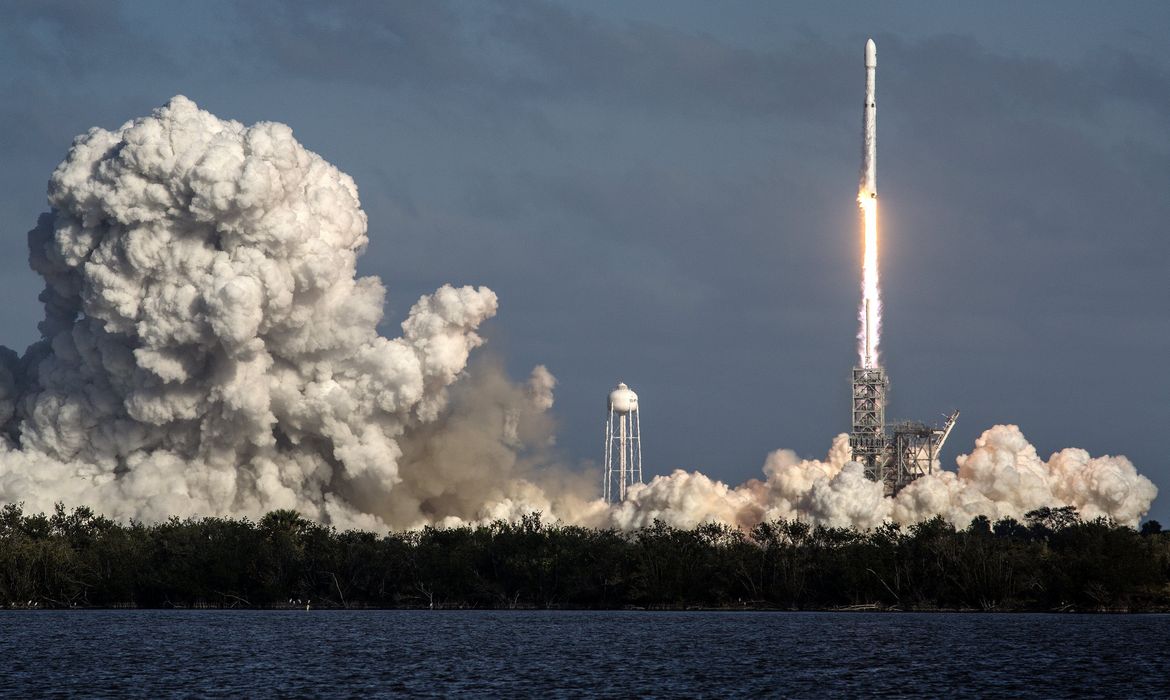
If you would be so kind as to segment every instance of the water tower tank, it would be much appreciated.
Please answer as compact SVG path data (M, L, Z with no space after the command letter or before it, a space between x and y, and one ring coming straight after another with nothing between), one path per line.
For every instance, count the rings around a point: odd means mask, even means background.
M637 408L637 404L638 398L636 393L628 388L625 383L619 383L615 389L609 394L609 403L613 410L618 413L625 414Z

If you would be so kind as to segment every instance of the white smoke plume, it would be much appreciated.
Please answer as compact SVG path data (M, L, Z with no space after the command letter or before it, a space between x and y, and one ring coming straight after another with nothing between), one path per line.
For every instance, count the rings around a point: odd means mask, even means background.
M733 488L699 474L679 470L633 487L628 500L614 508L612 524L627 528L647 525L658 519L685 528L713 519L747 527L768 519L798 519L826 526L868 529L888 521L909 525L940 515L958 527L965 527L975 516L984 515L994 521L1008 516L1021 521L1027 512L1045 506L1075 505L1084 518L1106 517L1127 525L1136 525L1157 496L1157 488L1124 457L1091 457L1083 449L1064 449L1044 462L1015 425L998 425L982 433L972 454L958 456L958 473L939 469L911 483L893 498L883 496L882 486L865 478L861 464L851 461L847 434L837 435L826 461L800 460L791 450L778 450L769 455L764 466L765 479Z
M552 374L541 365L519 386L492 360L468 367L469 353L483 342L476 329L497 311L496 295L486 288L446 286L417 300L396 339L378 335L385 293L378 278L356 278L356 260L366 244L366 221L353 180L298 143L287 126L267 122L249 126L219 119L179 96L150 115L111 131L93 129L78 138L48 184L50 209L29 234L31 266L45 279L43 337L21 356L0 347L0 502L24 502L30 511L50 510L54 502L91 506L109 516L153 521L174 515L255 516L284 507L338 527L405 528L510 519L538 510L547 518L595 526L634 528L658 519L683 527L714 519L747 527L766 519L797 518L819 524L868 528L890 520L906 524L939 514L961 526L978 514L1015 517L1042 505L1076 505L1082 514L1134 524L1148 509L1157 491L1124 457L1091 458L1081 450L1063 450L1044 462L1013 425L986 431L958 469L920 479L891 500L851 461L845 436L837 437L825 461L802 460L786 449L768 455L763 478L735 487L681 469L632 488L628 500L611 508L598 499L598 478L555 466Z
M367 243L365 218L353 180L299 144L285 124L261 123L248 127L212 116L181 96L154 112L112 132L96 128L79 137L49 182L50 211L29 234L31 266L45 278L43 339L0 375L0 415L11 414L6 431L14 440L0 457L0 496L41 510L56 500L92 504L115 515L155 519L174 514L258 514L274 508L292 508L333 523L374 526L387 523L376 503L402 484L400 439L412 426L435 420L445 406L447 389L464 370L470 351L482 342L475 329L496 312L497 297L487 288L445 286L414 304L397 339L377 335L385 294L379 279L355 277L356 259Z

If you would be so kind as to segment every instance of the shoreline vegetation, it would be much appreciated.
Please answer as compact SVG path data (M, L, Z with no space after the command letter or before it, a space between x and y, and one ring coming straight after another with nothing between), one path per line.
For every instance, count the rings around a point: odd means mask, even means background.
M256 522L224 518L173 518L157 524L118 523L81 506L70 511L60 504L52 514L25 514L19 503L0 507L0 609L138 608L348 609L568 609L1141 612L1170 612L1170 533L1151 520L1139 531L1102 519L1083 521L1072 507L1038 509L1019 520L978 518L961 530L938 518L907 528L890 525L866 532L787 521L764 522L747 532L716 523L683 530L661 523L628 533L543 522L536 512L515 523L384 533L341 531L309 521L292 511L273 511Z

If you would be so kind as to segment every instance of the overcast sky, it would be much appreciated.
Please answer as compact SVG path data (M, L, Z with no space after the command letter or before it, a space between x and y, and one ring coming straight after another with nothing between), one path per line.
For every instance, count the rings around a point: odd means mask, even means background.
M695 468L736 484L757 474L767 452L785 446L818 458L849 424L848 380L854 359L860 252L856 205L865 37L877 40L881 262L886 313L883 357L892 381L890 417L935 420L954 407L963 412L943 461L948 467L995 423L1018 423L1043 456L1068 445L1128 457L1163 490L1150 515L1170 525L1170 370L1170 3L820 3L803 12L775 2L592 2L0 2L0 294L0 343L21 349L36 338L41 282L27 267L26 233L45 206L45 182L75 136L93 125L112 129L182 93L222 118L289 123L300 141L357 179L372 238L360 272L382 276L390 292L385 331L390 336L414 299L445 282L487 284L501 296L488 347L518 377L542 362L558 377L559 444L574 463L600 460L605 394L620 378L640 392L648 473Z

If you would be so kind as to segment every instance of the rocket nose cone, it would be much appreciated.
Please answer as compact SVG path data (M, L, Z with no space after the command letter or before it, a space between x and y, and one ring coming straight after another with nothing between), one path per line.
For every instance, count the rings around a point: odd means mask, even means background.
M876 43L871 39L866 41L865 54L865 63L866 67L876 67Z

